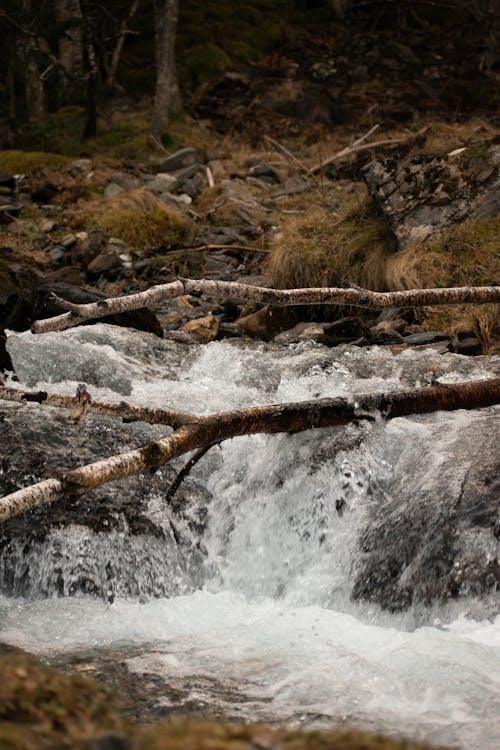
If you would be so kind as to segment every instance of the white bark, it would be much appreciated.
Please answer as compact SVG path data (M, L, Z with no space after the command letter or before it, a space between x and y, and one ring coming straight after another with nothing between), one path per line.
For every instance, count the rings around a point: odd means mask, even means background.
M375 292L356 287L346 288L331 288L327 287L279 290L231 282L204 280L179 280L167 284L154 286L146 291L120 297L110 298L93 303L78 305L54 296L54 298L67 312L55 317L37 321L32 326L32 333L42 333L62 330L77 325L85 320L101 318L109 315L133 310L186 294L200 293L213 297L229 296L248 301L283 306L302 304L329 304L357 306L378 309L390 307L412 307L431 305L443 305L500 303L500 287L466 287L423 289L389 292Z
M432 386L391 393L357 395L355 404L340 398L265 406L219 413L198 418L195 423L183 423L179 415L180 427L172 434L122 454L113 456L64 473L59 479L50 478L0 498L0 522L20 514L34 507L56 501L68 493L81 493L113 480L130 476L145 471L154 471L173 458L237 436L264 433L287 432L291 433L329 426L346 424L354 420L365 418L377 409L387 419L418 413L428 413L433 411L478 408L500 403L500 377L470 383Z

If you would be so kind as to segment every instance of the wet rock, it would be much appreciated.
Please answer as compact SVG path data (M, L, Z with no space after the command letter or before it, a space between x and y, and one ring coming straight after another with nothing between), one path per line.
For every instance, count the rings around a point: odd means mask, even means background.
M206 162L206 155L199 149L192 147L186 147L176 151L165 158L159 161L155 165L155 171L160 172L174 172L189 166L202 164Z
M218 336L220 328L220 318L211 314L206 316L194 319L185 323L182 327L182 331L189 334L191 336L199 343L207 343L216 339Z
M240 318L237 322L241 333L248 336L265 340L270 340L279 333L292 327L297 323L297 314L292 308L280 307L266 306L255 312Z
M434 434L436 442L446 436L447 450L439 455L435 454L434 441L419 439L418 445L404 447L406 452L415 451L414 463L419 482L409 501L401 503L401 498L407 496L405 485L407 478L399 470L396 462L390 477L373 482L369 514L360 542L360 558L353 594L354 598L368 600L392 611L403 610L418 602L426 604L469 596L498 598L500 544L498 499L500 495L500 458L498 452L500 428L494 409L485 409L475 413L473 420L459 424L459 414L442 421Z
M493 141L478 143L452 151L446 155L410 155L401 160L393 158L372 161L364 170L363 174L370 193L388 220L401 248L422 242L463 220L486 218L500 213L500 143Z
M85 593L111 600L116 596L133 596L143 598L173 595L192 590L198 583L200 556L193 546L203 522L203 513L210 498L207 491L189 477L178 490L175 499L175 513L154 513L154 506L173 482L182 464L181 460L157 473L118 482L79 498L70 494L62 500L5 522L0 529L0 590L3 594L28 597ZM33 406L20 407L0 402L0 495L11 492L29 482L116 453L124 452L164 432L160 429L137 425L124 425L108 419L88 418L77 424L59 411ZM187 555L185 546L193 550Z
M404 341L408 344L416 346L435 343L439 342L448 341L452 338L449 334L437 331L424 331L404 336Z
M315 341L318 343L325 343L325 336L323 324L319 323L302 322L290 329L279 334L274 337L274 342L281 344L286 344L297 343L301 341Z

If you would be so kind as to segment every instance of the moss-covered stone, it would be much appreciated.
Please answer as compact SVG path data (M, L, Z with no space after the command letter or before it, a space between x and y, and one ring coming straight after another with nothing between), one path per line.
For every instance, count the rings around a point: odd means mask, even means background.
M99 228L109 235L119 238L132 248L138 250L161 247L174 247L184 244L191 234L192 230L192 223L190 219L178 210L163 203L152 194L145 190L139 189L118 196L102 203L102 207L90 214L85 220L88 227Z

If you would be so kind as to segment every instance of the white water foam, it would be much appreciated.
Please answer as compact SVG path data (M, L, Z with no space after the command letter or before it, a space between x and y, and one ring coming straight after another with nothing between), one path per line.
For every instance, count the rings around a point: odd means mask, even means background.
M474 411L394 420L296 435L257 436L233 440L208 454L193 473L212 493L207 530L203 539L206 559L204 588L185 595L143 603L118 598L112 606L88 597L49 599L36 601L0 600L0 639L42 654L109 646L140 646L141 653L127 659L130 671L161 676L169 685L187 679L195 697L210 703L224 700L211 692L205 677L238 687L242 701L224 703L225 713L236 718L325 725L345 721L438 743L457 744L466 750L496 750L500 745L500 617L491 609L486 620L471 616L468 600L433 610L420 607L400 615L383 614L375 606L355 604L349 599L356 564L358 532L364 522L373 491L401 472L408 478L406 491L411 502L412 482L429 483L439 474L463 429L479 418ZM354 347L331 350L312 344L280 349L271 346L217 343L191 351L128 331L101 325L40 337L23 334L9 339L9 351L23 383L71 393L83 379L96 396L120 399L125 391L138 403L174 406L203 414L237 406L399 389L438 377L447 380L488 377L488 360L436 355L432 350L394 354L382 349L360 350ZM45 357L64 357L64 367L45 367Z

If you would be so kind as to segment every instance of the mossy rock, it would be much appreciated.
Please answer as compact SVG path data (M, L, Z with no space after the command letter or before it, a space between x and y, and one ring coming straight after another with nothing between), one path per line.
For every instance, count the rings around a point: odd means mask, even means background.
M193 223L189 218L175 208L166 205L152 194L142 189L138 189L120 195L115 198L103 202L102 207L87 217L86 223L89 228L98 228L108 234L124 241L127 245L136 250L146 250L150 248L165 247L175 247L186 243L192 234Z
M214 79L230 67L231 61L227 54L218 46L212 43L206 43L197 45L187 52L184 61L184 70L189 82L190 89L195 89L200 85Z
M33 169L41 167L43 168L54 169L65 166L70 161L67 157L60 154L40 151L5 150L0 152L0 171L10 174L29 174Z

